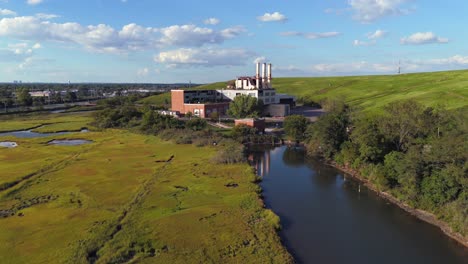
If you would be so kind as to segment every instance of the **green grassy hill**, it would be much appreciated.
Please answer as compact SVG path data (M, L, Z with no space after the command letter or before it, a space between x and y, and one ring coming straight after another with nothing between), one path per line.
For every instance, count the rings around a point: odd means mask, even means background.
M454 71L390 75L368 76L335 77L275 78L273 81L273 85L279 93L285 93L293 95L302 101L307 103L314 102L319 102L327 98L342 98L351 105L359 107L365 110L376 110L391 102L404 99L413 99L427 106L433 106L439 104L449 109L455 109L468 106L467 100L468 94L468 70ZM218 89L226 86L225 81L196 87L199 89Z
M140 100L139 99L139 103L143 104L147 104L160 106L168 108L170 108L171 101L171 97L170 92L167 92L163 93L147 97Z

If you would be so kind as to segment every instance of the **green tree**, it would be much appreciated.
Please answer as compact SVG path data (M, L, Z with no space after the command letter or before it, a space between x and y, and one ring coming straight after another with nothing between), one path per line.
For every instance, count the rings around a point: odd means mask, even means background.
M65 96L65 101L68 102L75 102L77 100L77 96L75 92L67 91L66 95Z
M305 139L305 133L309 122L308 122L307 118L301 115L290 115L292 116L287 116L284 120L284 130L287 137L294 141L301 141Z
M33 99L29 93L29 89L25 88L23 88L18 92L17 96L17 100L20 105L27 106L31 106L33 102Z
M335 154L339 152L341 146L348 138L348 132L349 118L347 108L344 108L337 111L330 112L320 117L318 121L307 127L306 136L308 140L308 153L314 155L320 155L328 159L332 159Z
M387 143L384 139L384 135L380 131L377 119L373 118L359 118L353 122L353 128L351 133L349 137L351 142L357 149L357 154L360 161L368 163L375 163L383 161L384 156L388 153Z
M253 127L248 126L244 124L239 124L241 125L236 125L231 131L231 137L235 140L241 143L251 142L253 137L257 134L257 129Z
M246 95L239 95L234 98L234 100L229 104L228 114L233 117L238 118L254 117L258 117L260 115L263 104L261 101L254 97Z
M411 141L421 130L422 114L423 110L420 104L412 100L405 101L399 101L389 104L385 109L385 116L381 120L381 131L387 138L390 141L394 144L395 150L399 151L403 151L407 150Z
M204 129L205 127L206 129L207 124L206 120L202 119L197 117L198 118L193 118L187 121L186 120L185 126L189 129L196 131L199 131Z

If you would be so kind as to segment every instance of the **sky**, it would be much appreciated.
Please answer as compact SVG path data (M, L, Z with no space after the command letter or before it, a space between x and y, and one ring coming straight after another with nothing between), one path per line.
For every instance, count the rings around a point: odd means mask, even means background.
M234 1L204 0L0 0L0 82L12 82L17 79L26 82L115 82L169 83L180 82L205 83L233 79L237 76L255 75L255 62L273 63L273 77L365 75L370 74L396 74L400 66L401 73L464 69L468 69L468 0L319 0L238 0Z

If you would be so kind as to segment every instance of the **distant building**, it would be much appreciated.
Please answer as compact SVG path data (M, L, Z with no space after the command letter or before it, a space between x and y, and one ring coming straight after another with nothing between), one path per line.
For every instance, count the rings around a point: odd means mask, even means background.
M180 112L176 111L166 110L157 110L156 112L162 115L166 115L175 117L179 117L180 116Z
M254 97L262 101L265 106L271 105L284 104L288 104L287 110L281 112L282 114L274 116L284 116L289 114L289 106L294 106L296 101L295 97L283 94L277 94L271 83L272 78L271 71L271 64L263 64L262 71L262 76L260 76L260 63L256 63L256 76L252 77L243 76L236 79L234 88L231 84L228 89L212 90L171 90L171 110L178 111L182 114L190 112L197 116L204 118L209 117L211 113L216 112L225 115L230 103L236 96L245 95ZM275 112L280 114L280 111Z
M31 96L32 97L49 97L52 93L49 91L37 91L33 92L29 92L29 93Z
M235 122L235 126L242 125L244 125L256 128L258 132L264 133L265 132L266 124L264 119L248 118L244 119L236 119Z

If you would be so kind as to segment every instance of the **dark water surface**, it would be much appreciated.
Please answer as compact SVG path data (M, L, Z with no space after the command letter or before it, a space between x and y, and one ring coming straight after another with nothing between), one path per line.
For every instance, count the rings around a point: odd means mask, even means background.
M53 140L48 143L50 145L69 146L76 146L85 144L89 144L93 142L93 141L81 139L64 139L62 140Z
M68 134L73 133L77 133L75 132L60 132L46 133L42 133L34 132L30 130L20 130L18 131L6 132L2 132L0 133L0 137L7 136L13 136L19 138L38 138L54 136ZM78 132L88 132L88 129L82 129L82 130Z
M263 179L261 184L266 205L280 216L283 228L280 234L286 246L298 263L378 263L447 264L468 263L468 253L466 249L444 235L439 229L412 216L396 206L379 197L374 193L337 170L324 165L317 161L306 161L303 151L285 147L281 147L266 151L252 151L249 158Z

